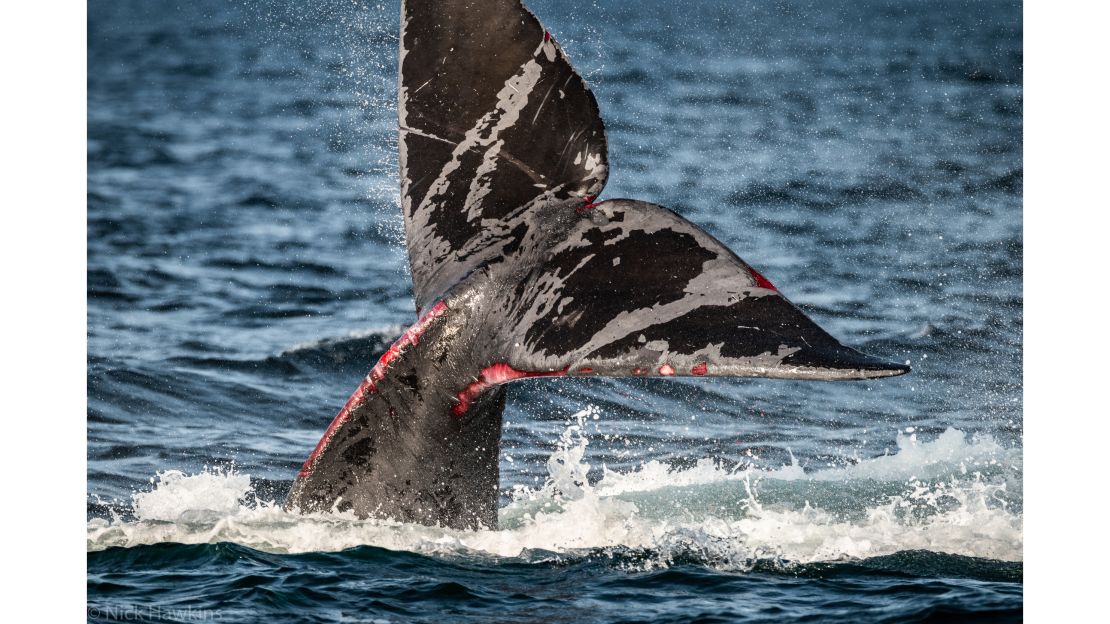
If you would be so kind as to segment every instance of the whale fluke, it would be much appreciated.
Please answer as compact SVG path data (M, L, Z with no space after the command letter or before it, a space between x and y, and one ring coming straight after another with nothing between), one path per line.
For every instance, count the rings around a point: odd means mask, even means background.
M398 99L401 199L417 309L424 309L480 265L501 262L529 235L520 217L546 203L572 199L580 205L599 194L608 176L605 132L594 97L553 38L520 2L509 0L476 1L409 1L402 2ZM571 226L569 221L545 224L546 229Z
M286 506L303 510L333 510L460 528L496 526L499 446L506 383L524 378L558 376L728 376L826 380L865 379L903 374L910 369L843 346L786 299L773 284L710 235L672 211L650 203L621 199L597 201L608 173L605 133L594 96L570 65L555 39L518 0L407 0L402 5L398 94L402 206L419 320L383 356L332 423L295 480Z

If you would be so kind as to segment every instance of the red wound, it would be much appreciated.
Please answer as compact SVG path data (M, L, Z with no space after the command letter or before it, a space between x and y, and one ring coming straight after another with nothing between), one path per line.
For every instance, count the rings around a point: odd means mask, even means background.
M707 363L703 362L692 367L690 371L692 375L699 376L705 376L708 372L708 368Z
M520 371L505 363L496 363L483 369L479 375L478 380L471 383L456 395L458 403L452 407L451 414L456 417L460 417L466 413L477 398L484 392L493 386L524 378L566 376L568 368L555 371L542 372L532 371Z
M431 309L397 339L383 355L333 420L299 472L299 477L306 477L311 473L318 455L325 449L337 430L349 419L351 413L367 396L378 392L377 383L385 378L386 371L390 366L405 350L418 343L421 336L428 328L432 322L447 312L447 305L440 300Z
M583 198L583 205L576 209L576 212L580 214L596 207L599 204L593 203L597 196L595 195L588 195Z
M767 289L778 292L777 288L773 284L757 271L753 268L749 267L749 271L755 280L758 287Z

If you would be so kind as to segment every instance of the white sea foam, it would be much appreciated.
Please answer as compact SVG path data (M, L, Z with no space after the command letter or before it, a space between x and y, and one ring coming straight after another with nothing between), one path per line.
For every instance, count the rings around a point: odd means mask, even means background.
M689 468L673 469L654 460L626 473L606 470L598 484L587 483L585 422L593 409L577 413L548 462L549 479L539 490L517 489L512 502L500 511L500 531L460 531L379 520L361 520L345 514L288 515L276 503L255 501L248 475L211 470L190 476L177 471L160 472L150 491L133 496L134 520L92 518L87 525L87 549L91 550L165 542L196 543L232 542L271 552L334 551L360 545L435 554L472 554L514 557L536 550L570 556L601 550L631 549L648 553L646 565L665 565L677 557L692 558L719 567L737 570L766 559L807 562L869 557L917 549L1004 560L1022 560L1023 526L1019 492L1021 451L1002 447L990 438L972 439L954 428L927 442L909 434L898 439L898 453L808 473L795 463L773 470L721 465L706 459Z
M251 486L249 476L232 472L208 471L189 476L179 471L171 470L160 473L152 491L134 494L132 498L135 515L143 520L172 522L184 519L218 518L238 513L242 505L241 499L245 497Z

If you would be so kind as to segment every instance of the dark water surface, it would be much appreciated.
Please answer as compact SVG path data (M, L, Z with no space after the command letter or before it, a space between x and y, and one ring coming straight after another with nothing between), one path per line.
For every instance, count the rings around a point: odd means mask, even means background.
M634 197L670 206L724 241L843 342L914 367L912 375L879 382L815 383L756 380L532 380L511 386L503 449L501 530L471 533L329 515L291 516L275 508L322 431L380 354L414 317L397 196L395 112L398 9L393 2L94 2L88 11L88 619L253 621L884 621L1020 619L1022 606L1022 29L1020 4L977 2L529 2L593 87L608 127L612 173L603 198Z

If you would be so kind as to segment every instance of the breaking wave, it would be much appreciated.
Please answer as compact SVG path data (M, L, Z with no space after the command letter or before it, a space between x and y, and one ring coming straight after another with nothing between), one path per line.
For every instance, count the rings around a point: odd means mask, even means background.
M595 484L586 479L587 420L598 413L594 407L576 413L547 462L548 479L539 489L516 486L511 502L500 510L500 530L463 531L374 519L365 521L344 513L289 514L257 492L250 476L228 469L209 469L192 476L173 469L157 473L150 490L133 494L130 513L90 519L87 524L87 551L163 543L206 544L228 542L273 553L333 552L363 545L433 555L469 555L522 558L595 556L599 551L622 557L635 551L635 565L649 568L694 561L719 569L744 570L772 563L789 565L870 559L912 550L1015 562L1023 557L1022 456L1020 448L1005 448L989 437L973 437L951 428L928 442L909 431L899 435L897 453L818 470L806 470L796 462L776 468L729 466L706 458L687 468L675 468L653 460L625 473L606 469Z

